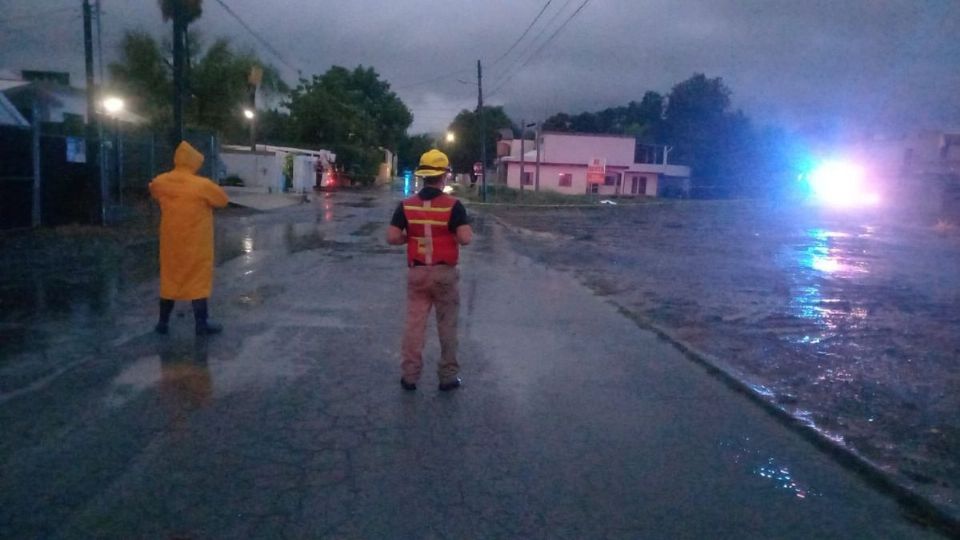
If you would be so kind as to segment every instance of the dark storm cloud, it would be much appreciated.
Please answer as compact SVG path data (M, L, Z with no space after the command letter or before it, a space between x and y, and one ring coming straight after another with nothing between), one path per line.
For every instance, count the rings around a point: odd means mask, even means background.
M555 40L522 69L515 69L535 49L528 41L549 24L537 43L542 43L582 1L554 0L528 38L501 62L494 62L516 39L546 2L539 0L508 0L430 2L418 0L329 2L310 0L224 0L280 52L292 70L267 52L213 0L205 0L205 15L195 26L208 37L230 35L282 69L289 82L296 81L298 68L305 75L321 72L333 64L375 66L415 112L414 130L440 129L461 109L476 106L475 65L478 57L486 63L484 78L488 102L504 105L512 116L539 119L558 111L578 112L626 103L649 90L668 92L671 86L697 72L722 77L734 92L734 103L760 122L779 121L794 125L820 121L867 124L888 121L941 127L960 124L960 52L956 38L960 29L960 3L950 0L753 0L592 0ZM75 0L4 0L2 17L22 17L2 24L0 66L69 69L79 76L83 68L79 12L53 14L47 22L21 18L26 14L75 6ZM104 0L105 52L111 56L123 29L138 27L159 35L166 32L154 0ZM458 69L462 72L435 82L423 83Z

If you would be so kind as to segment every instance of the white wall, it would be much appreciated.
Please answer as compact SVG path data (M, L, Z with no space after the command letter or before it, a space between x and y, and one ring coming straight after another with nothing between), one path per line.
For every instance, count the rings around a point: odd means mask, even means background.
M634 163L635 139L631 137L611 136L592 136L551 133L543 133L543 145L541 151L541 162L580 164L586 165L594 158L605 158L607 166L629 166Z
M224 166L227 176L235 175L243 179L246 187L259 187L266 191L271 190L275 193L282 193L284 182L282 172L283 157L279 154L272 152L240 152L228 150L221 150L220 158Z
M540 189L544 191L551 191L573 195L582 195L588 193L585 166L563 165L541 165L540 182ZM630 197L631 181L632 175L643 176L647 177L645 192L637 195L657 196L659 174L655 172L631 172L620 169L608 169L608 174L619 174L621 178L621 185L618 190L616 185L607 186L601 183L598 188L600 195L612 196L618 194ZM518 190L520 186L520 168L518 162L508 162L507 186ZM559 187L559 176L562 172L572 174L572 185L568 187ZM524 168L524 172L529 172L535 183L535 166L527 163ZM525 189L534 189L535 186L525 186Z
M307 192L312 192L316 185L316 165L319 159L309 156L295 156L293 170L292 187L293 191L298 193Z
M582 167L558 165L540 165L540 190L551 191L568 194L580 195L585 193L586 177L586 167ZM508 162L507 186L516 189L520 189L520 169L519 162ZM572 187L560 187L558 183L560 173L569 173L573 175ZM536 164L526 163L524 167L524 172L529 172L534 182L536 177ZM534 189L535 185L527 185L524 189Z

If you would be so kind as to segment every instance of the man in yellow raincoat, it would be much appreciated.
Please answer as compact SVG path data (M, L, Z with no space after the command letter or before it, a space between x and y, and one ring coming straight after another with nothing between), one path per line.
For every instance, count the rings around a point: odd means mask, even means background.
M175 301L191 301L194 313L196 335L218 334L223 327L209 320L207 301L212 289L214 256L213 209L227 206L228 196L220 187L208 179L197 175L204 159L201 153L184 140L176 149L173 170L156 177L149 185L152 197L158 201L161 209L160 240L160 317L155 329L157 333L166 334Z

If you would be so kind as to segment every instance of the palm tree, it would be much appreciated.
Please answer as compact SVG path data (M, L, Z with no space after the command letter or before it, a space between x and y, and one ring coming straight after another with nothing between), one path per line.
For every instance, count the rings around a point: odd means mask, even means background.
M173 51L174 91L173 107L174 123L173 143L177 143L184 138L183 119L183 98L186 86L185 59L186 32L188 24L202 15L202 0L159 0L159 4L164 20L173 20Z
M164 21L170 20L174 18L175 4L179 1L184 11L185 24L188 24L199 18L202 14L202 0L158 0Z

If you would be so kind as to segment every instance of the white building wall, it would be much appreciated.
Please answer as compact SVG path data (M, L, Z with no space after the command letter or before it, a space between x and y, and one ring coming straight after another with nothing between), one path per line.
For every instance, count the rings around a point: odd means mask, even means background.
M586 167L582 167L563 165L540 165L540 189L544 191L551 191L573 195L583 195L586 191ZM507 186L515 189L520 189L520 169L519 162L510 162L508 166ZM568 187L559 187L559 177L562 172L572 174L572 185ZM536 182L536 165L528 163L524 167L524 172L529 172L533 181ZM524 189L534 189L536 185L526 185Z
M282 172L283 158L281 154L272 152L237 152L223 149L219 155L227 176L235 175L242 179L247 187L259 187L266 191L278 193L283 191L284 181Z
M295 156L293 170L292 187L293 191L298 193L309 192L313 191L316 185L316 168L318 160L316 157L306 156Z
M597 193L602 196L632 196L632 179L636 176L647 177L642 192L635 195L658 196L662 177L690 178L690 168L682 165L644 164L633 162L635 146L634 138L615 136L597 136L578 134L544 133L541 155L540 189L574 195L590 193L586 179L586 166L594 157L606 160L607 173L620 175L620 185L609 185L601 184L597 185ZM520 189L519 147L507 162L507 186L516 189ZM559 187L559 176L562 172L572 174L572 185L568 187ZM524 170L534 176L536 168L533 155L528 149L527 154L531 159L525 163ZM527 187L534 188L535 184Z
M605 158L607 166L622 166L626 167L634 163L635 139L631 137L609 136L590 136L555 133L543 133L543 145L541 152L541 160L547 162L581 164L585 166L594 158Z

